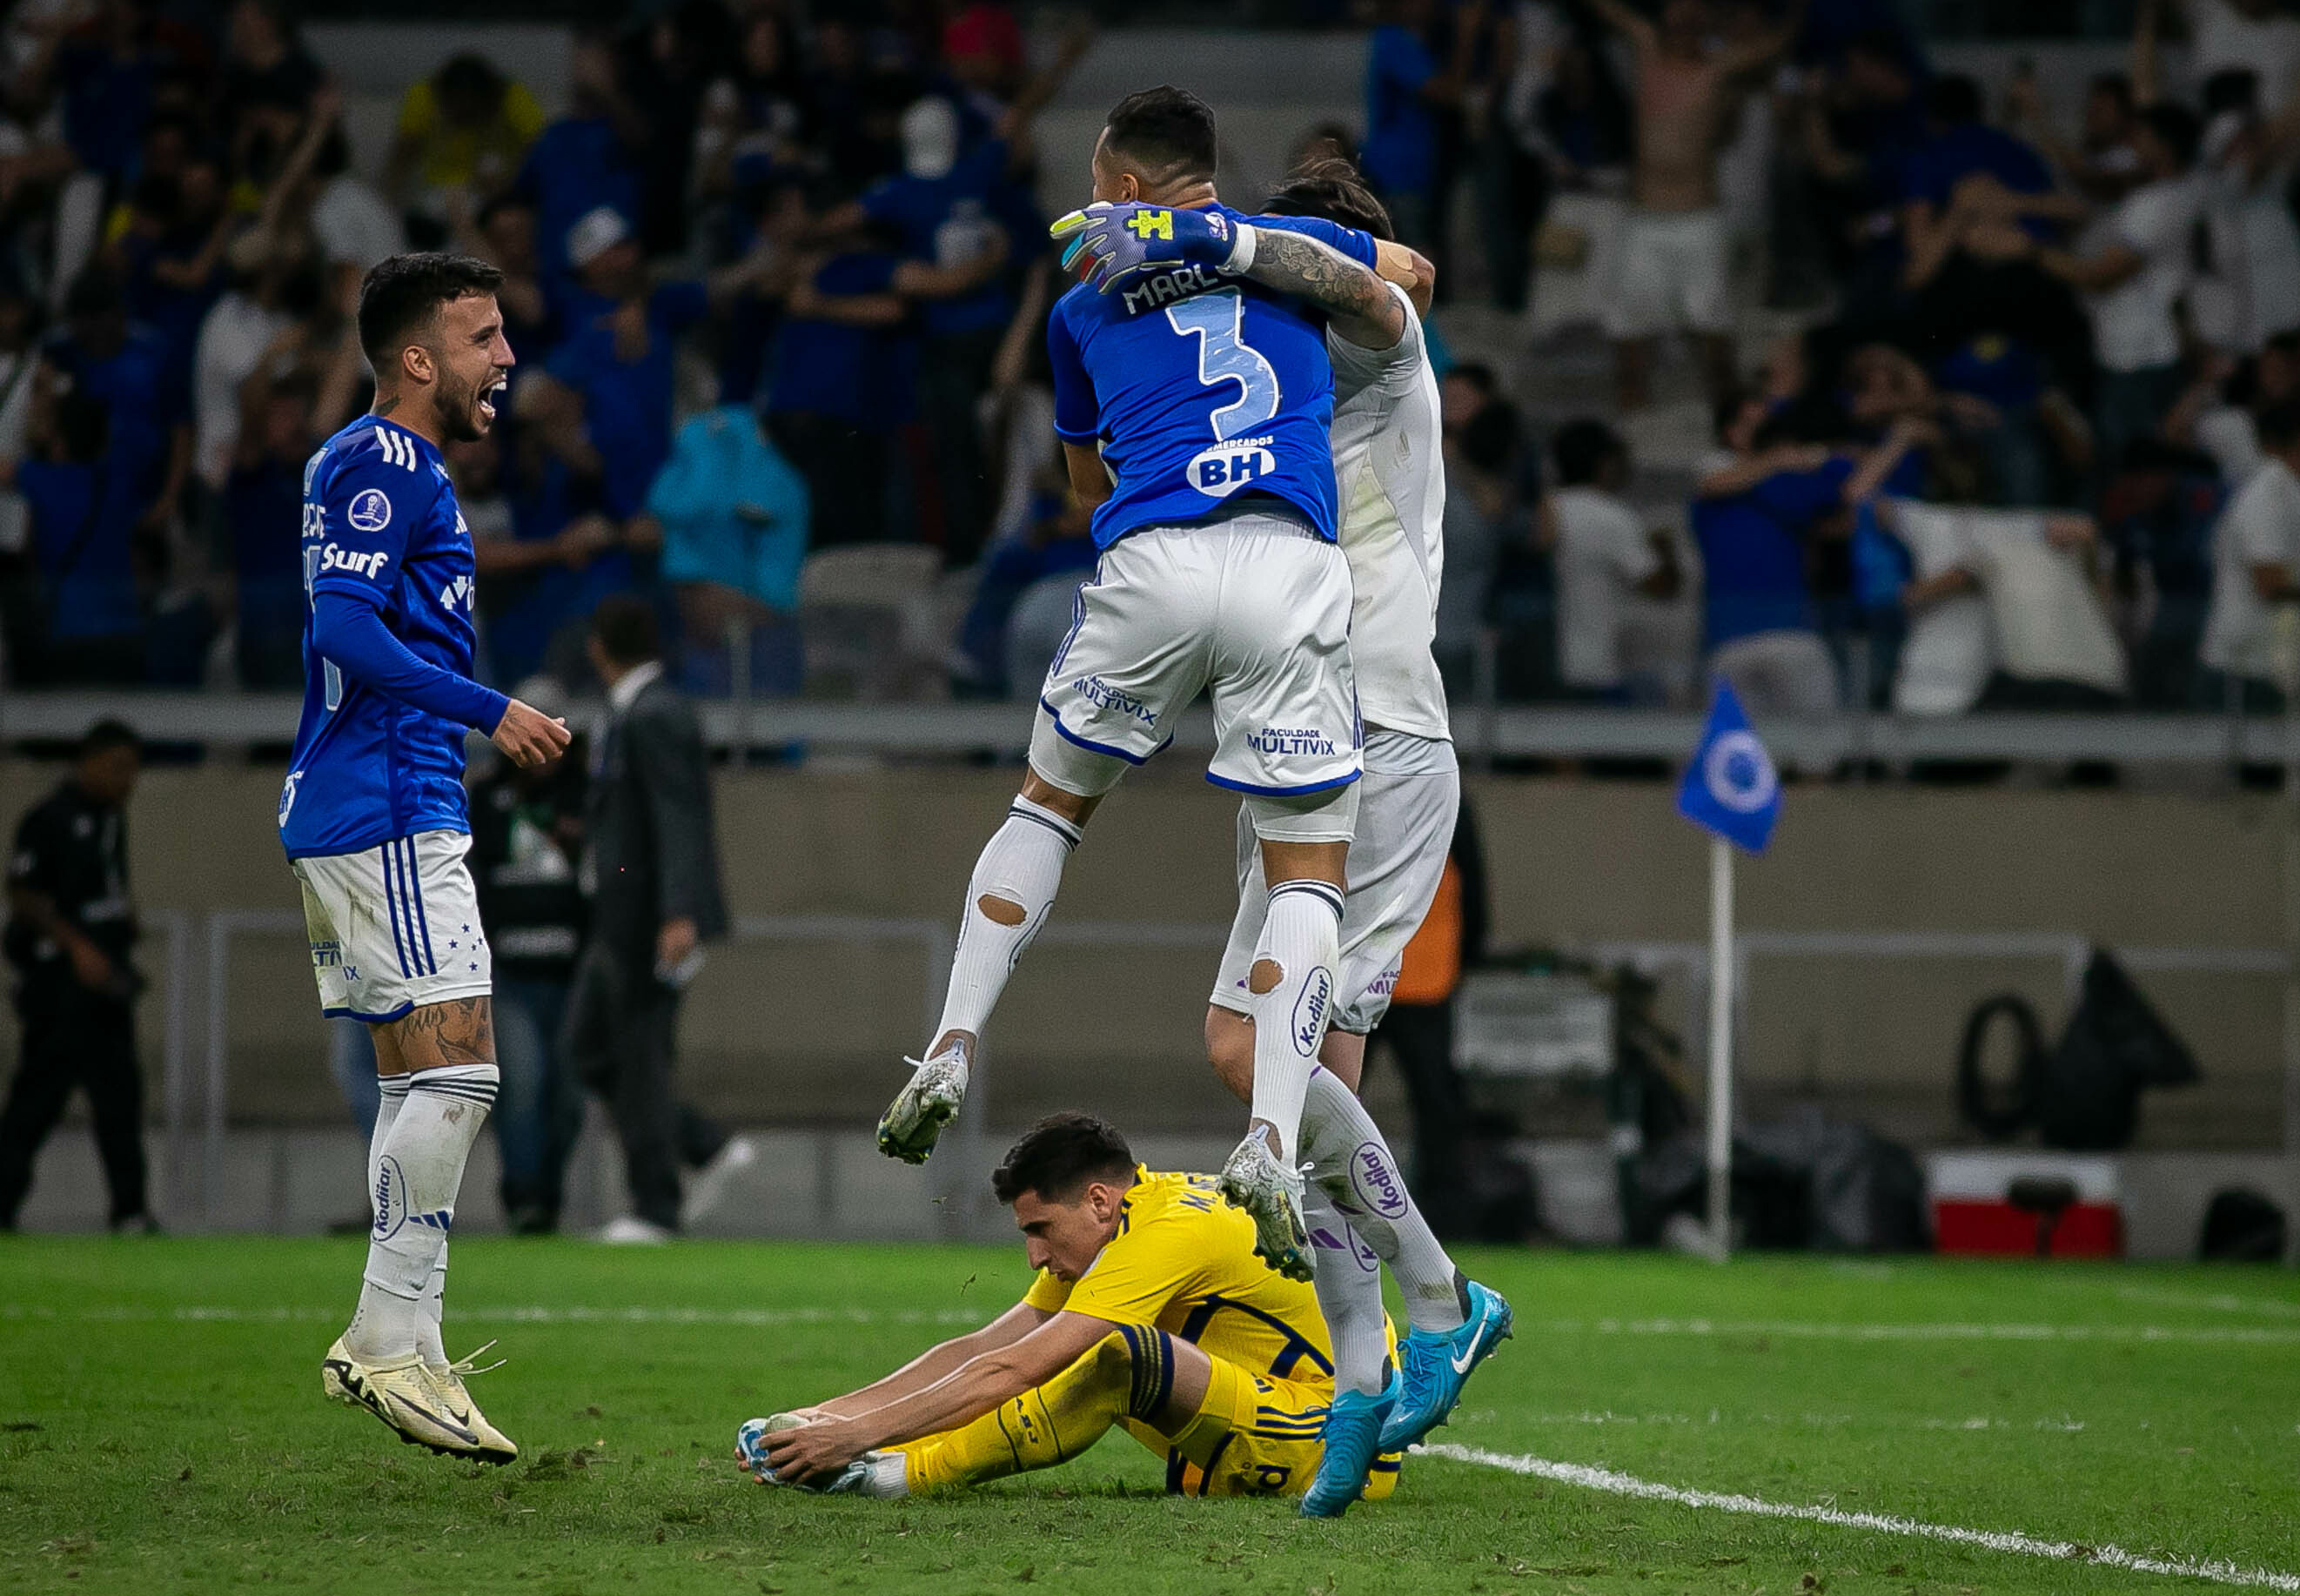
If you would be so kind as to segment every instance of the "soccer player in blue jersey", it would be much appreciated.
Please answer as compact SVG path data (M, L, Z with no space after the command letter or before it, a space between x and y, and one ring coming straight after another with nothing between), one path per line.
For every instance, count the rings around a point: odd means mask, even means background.
M566 725L471 680L473 548L442 460L444 445L486 436L513 362L495 295L502 273L475 259L425 253L388 258L366 276L358 312L359 336L377 381L373 409L325 442L305 466L301 548L309 611L304 650L307 690L277 820L300 886L322 1012L365 1021L372 1035L382 1095L368 1160L375 1220L356 1312L321 1365L325 1394L367 1409L405 1440L445 1454L508 1463L518 1449L477 1409L441 1342L440 1318L448 1236L466 1157L496 1093L489 956L465 859L470 842L462 778L466 728L479 728L515 764L536 765L567 747Z
M1056 225L1094 271L1055 305L1047 328L1057 413L1073 491L1089 506L1101 557L1045 681L1022 791L976 865L938 1035L879 1126L879 1147L892 1156L921 1162L962 1102L980 1031L1014 964L1049 913L1065 861L1102 796L1171 739L1173 720L1203 688L1212 694L1218 737L1207 779L1243 794L1268 882L1268 910L1248 980L1256 1028L1251 1130L1221 1173L1223 1192L1254 1219L1263 1257L1304 1281L1312 1276L1303 1213L1298 1121L1333 1007L1346 856L1353 833L1362 740L1347 641L1353 588L1337 539L1329 323L1371 348L1396 344L1408 312L1375 271L1372 239L1320 219L1250 219L1218 203L1212 112L1193 95L1164 87L1129 96L1113 110L1094 153L1094 206Z

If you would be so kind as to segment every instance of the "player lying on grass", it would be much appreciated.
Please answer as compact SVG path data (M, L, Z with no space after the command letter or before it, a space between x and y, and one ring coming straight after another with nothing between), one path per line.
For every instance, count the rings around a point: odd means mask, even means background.
M999 1200L1012 1207L1037 1279L1021 1302L985 1327L936 1346L880 1381L814 1406L744 1424L737 1455L763 1482L888 1498L945 1492L1064 1462L1083 1453L1116 1425L1166 1459L1169 1490L1197 1495L1300 1495L1319 1464L1321 1434L1332 1394L1332 1348L1312 1288L1271 1271L1255 1254L1253 1221L1221 1199L1212 1176L1146 1171L1114 1127L1085 1113L1061 1113L1043 1120L1017 1143L991 1179ZM1377 1499L1394 1490L1401 1459L1391 1453L1374 1459L1360 1488ZM1371 1254L1358 1255L1356 1268L1376 1269Z

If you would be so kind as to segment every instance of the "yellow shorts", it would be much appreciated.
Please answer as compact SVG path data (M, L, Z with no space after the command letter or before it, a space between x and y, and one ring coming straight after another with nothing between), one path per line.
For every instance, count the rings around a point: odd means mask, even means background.
M1327 1388L1251 1373L1220 1358L1210 1358L1212 1376L1204 1405L1180 1434L1170 1437L1131 1417L1123 1422L1139 1442L1167 1457L1167 1486L1171 1493L1204 1496L1300 1495L1308 1488L1321 1458L1321 1435L1330 1400ZM1365 1500L1387 1499L1396 1488L1404 1455L1391 1452L1378 1459L1370 1469Z

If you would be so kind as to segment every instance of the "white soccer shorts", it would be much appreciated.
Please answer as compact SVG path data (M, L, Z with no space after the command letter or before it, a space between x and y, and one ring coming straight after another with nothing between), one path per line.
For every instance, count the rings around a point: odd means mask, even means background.
M1459 809L1460 779L1450 743L1377 729L1369 737L1354 836L1347 858L1347 889L1340 927L1338 992L1344 995L1330 1023L1333 1029L1363 1035L1379 1024L1389 1006L1403 952L1426 915L1442 878ZM1248 979L1265 921L1267 891L1257 840L1243 808L1238 824L1238 870L1241 899L1209 1002L1247 1016L1254 1010Z
M1731 328L1728 279L1729 238L1721 211L1712 210L1679 213L1633 210L1622 223L1617 248L1619 270L1611 292L1601 299L1600 314L1605 333L1615 339L1644 337L1679 330L1722 334Z
M491 993L492 954L482 930L473 881L465 861L471 840L463 833L431 829L357 853L302 858L292 862L302 890L313 971L324 1015L378 1023L400 1018L416 1007Z
M1354 589L1341 550L1287 517L1248 512L1213 523L1142 528L1106 550L1078 595L1071 630L1048 668L1031 746L1031 767L1053 786L1088 797L1110 791L1125 767L1141 765L1172 739L1173 723L1203 689L1211 693L1217 741L1206 779L1248 795L1290 797L1326 793L1357 780L1362 735L1347 641Z

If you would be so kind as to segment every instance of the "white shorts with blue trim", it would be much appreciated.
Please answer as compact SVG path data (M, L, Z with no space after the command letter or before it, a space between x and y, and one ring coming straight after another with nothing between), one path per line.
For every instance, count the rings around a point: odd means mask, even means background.
M1453 745L1448 742L1376 728L1369 735L1354 836L1346 857L1347 885L1339 932L1338 998L1330 1025L1336 1029L1362 1035L1378 1026L1390 1004L1404 948L1418 931L1438 891L1450 849L1460 804L1460 779ZM1238 820L1237 860L1241 899L1209 1002L1250 1017L1254 1004L1247 982L1266 920L1267 897L1261 853L1251 818L1242 805Z
M1345 555L1290 515L1244 512L1205 524L1139 528L1106 550L1078 595L1072 628L1049 666L1031 748L1031 765L1044 780L1085 797L1108 792L1126 767L1141 764L1171 741L1174 722L1203 689L1211 694L1217 737L1207 780L1250 795L1297 797L1338 789L1359 779L1362 736L1348 640L1354 587Z
M478 913L474 883L465 861L471 840L463 833L432 829L354 854L306 857L291 861L302 890L312 960L324 1014L376 1023L397 1019L418 1007L491 993L492 957Z

